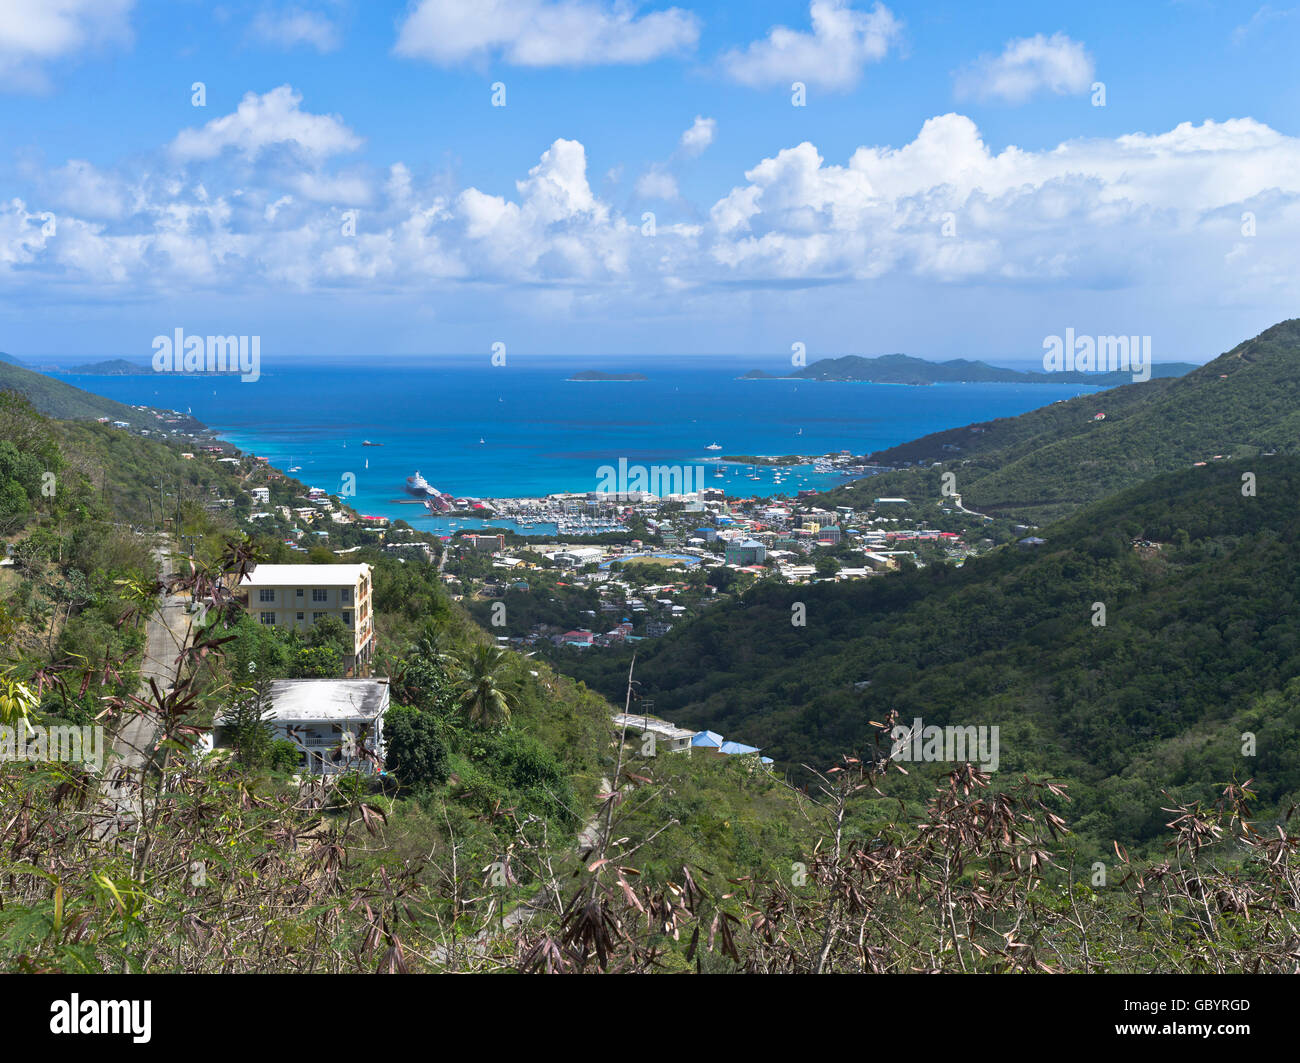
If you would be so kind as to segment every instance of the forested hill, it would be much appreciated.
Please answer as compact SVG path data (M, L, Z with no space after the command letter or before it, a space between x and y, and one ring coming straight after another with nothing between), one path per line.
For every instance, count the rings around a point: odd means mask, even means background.
M14 391L26 397L39 412L51 417L71 420L103 417L130 422L138 413L127 405L91 393L45 375L8 362L0 361L0 390Z
M1278 324L1183 377L1127 386L1055 404L1019 416L949 430L870 455L871 462L896 465L908 461L926 466L927 471L909 470L869 481L872 495L938 492L939 473L927 468L938 461L955 474L964 504L976 509L1040 521L1064 516L1074 509L1157 474L1224 457L1246 457L1260 452L1300 453L1300 318ZM826 497L836 504L854 504L854 489L839 489Z
M1215 783L1251 779L1267 808L1282 809L1300 794L1300 601L1300 527L1294 504L1300 493L1300 459L1277 457L1212 465L1157 477L1044 530L1045 546L1002 549L957 568L942 566L859 582L788 586L767 583L638 651L636 678L662 714L684 725L743 735L788 770L827 762L840 752L868 749L874 721L896 708L908 723L1000 726L1002 776L1028 771L1050 774L1071 784L1070 824L1099 851L1113 839L1141 846L1163 830L1163 789L1185 798L1212 799ZM609 695L617 694L628 667L625 653L583 655L567 669ZM1242 733L1257 735L1258 757L1242 757ZM1257 475L1258 498L1242 496L1244 472ZM920 795L930 766L910 766ZM1096 602L1105 605L1105 627L1093 624ZM806 626L792 624L796 603L804 605ZM1243 374L1261 364L1243 350Z

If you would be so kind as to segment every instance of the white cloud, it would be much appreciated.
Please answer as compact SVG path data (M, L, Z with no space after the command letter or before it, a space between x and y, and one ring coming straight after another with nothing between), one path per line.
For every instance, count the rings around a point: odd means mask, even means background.
M641 234L639 203L627 217L591 187L586 146L573 139L556 139L506 194L454 184L448 174L421 174L399 161L380 169L353 163L340 167L330 153L356 138L338 118L327 119L326 133L299 133L299 119L218 126L203 151L172 153L167 161L140 159L116 169L75 160L51 169L19 171L29 193L0 204L0 285L13 292L98 294L110 301L123 290L240 292L284 288L320 293L345 284L360 298L369 292L456 293L461 285L498 285L520 306L548 291L556 303L590 308L602 300L617 310L662 295L757 291L887 278L900 283L998 286L1023 292L1049 285L1080 290L1174 291L1221 306L1294 291L1294 247L1300 244L1300 142L1252 119L1180 125L1162 133L1068 141L1039 150L991 149L969 117L951 113L928 119L910 143L859 147L844 161L828 161L813 143L799 143L755 162L729 192L674 222L663 218L653 239ZM636 195L685 205L672 171L657 163L637 182ZM274 165L249 166L243 157L271 144L305 139L315 150L276 156ZM361 208L355 236L342 233L343 211ZM314 120L286 87L287 114ZM1255 213L1257 236L1242 238L1241 215ZM212 150L232 153L213 162Z
M395 50L400 55L446 65L498 56L510 64L531 67L638 64L694 48L699 36L699 19L693 14L675 7L638 15L635 5L594 0L419 0L400 28Z
M746 181L713 205L708 253L736 279L849 280L903 274L938 280L1031 285L1061 282L1088 288L1133 283L1185 283L1223 293L1213 285L1237 286L1244 274L1220 274L1206 264L1220 260L1238 238L1241 211L1260 200L1269 201L1270 232L1254 239L1255 263L1282 285L1290 274L1288 242L1300 238L1300 142L1251 119L1181 125L1164 134L1070 141L1036 153L1009 147L996 154L987 147L971 119L951 113L927 120L916 139L900 148L862 147L843 165L828 164L810 142L786 149L746 171ZM955 221L956 237L942 234L946 214Z
M470 242L461 250L478 268L491 268L498 277L534 281L563 277L577 282L624 273L634 231L628 223L612 216L609 206L596 198L587 180L585 147L577 141L557 139L524 179L516 183L520 201L512 202L469 188L456 199L456 213Z
M774 26L766 39L752 43L747 49L730 51L721 57L723 68L734 80L750 86L788 85L795 80L833 90L847 90L859 82L866 64L880 61L900 38L902 26L889 9L879 2L868 12L853 9L850 0L812 0L810 7L812 33L799 32L783 26Z
M265 44L285 48L308 45L323 54L337 50L341 42L339 30L331 20L320 13L296 7L283 11L263 11L258 14L250 27L253 37Z
M956 90L959 97L998 100L1011 103L1021 103L1044 91L1059 95L1078 94L1088 92L1094 80L1095 66L1084 45L1059 32L1049 38L1041 34L1008 41L1000 56L985 55L957 77Z
M644 199L658 199L668 201L676 200L679 195L679 189L675 178L669 173L659 170L651 170L640 177L635 186L635 191L638 196Z
M129 42L131 38L129 19L134 0L6 0L0 7L0 89L41 90L49 86L45 65L89 49Z
M313 172L304 172L287 177L286 184L303 198L313 202L357 206L369 203L372 197L372 189L364 176L353 174L330 175Z
M713 143L716 133L716 119L706 118L697 115L691 127L682 133L679 143L679 150L681 154L691 157L701 154Z
M1299 12L1296 8L1278 9L1266 4L1257 9L1247 22L1235 28L1232 35L1234 45L1241 45L1249 36L1273 23L1291 18Z
M171 152L178 160L214 159L229 148L251 159L264 149L276 145L292 145L307 156L320 158L357 149L363 142L336 116L310 114L300 109L301 97L285 84L261 96L251 92L245 95L235 112L210 121L203 128L183 130L172 143Z
M124 182L115 175L102 172L90 163L82 160L70 160L67 164L47 175L44 183L54 205L70 213L97 219L119 219L131 210L133 195Z
M654 163L635 181L634 194L641 199L655 199L672 202L681 200L676 170L681 161L699 156L707 149L714 139L716 131L716 120L696 115L691 126L681 134L676 149L667 161Z

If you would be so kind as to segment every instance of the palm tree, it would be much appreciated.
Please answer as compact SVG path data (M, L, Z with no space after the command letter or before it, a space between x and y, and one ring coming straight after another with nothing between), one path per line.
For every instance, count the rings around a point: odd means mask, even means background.
M413 653L431 664L441 666L454 665L456 660L453 654L446 652L445 645L445 636L441 629L432 623L426 623L412 648Z
M486 728L506 724L516 704L516 695L504 687L505 651L489 645L478 645L455 656L459 672L455 676L457 689L455 704L458 709L464 712L472 724Z

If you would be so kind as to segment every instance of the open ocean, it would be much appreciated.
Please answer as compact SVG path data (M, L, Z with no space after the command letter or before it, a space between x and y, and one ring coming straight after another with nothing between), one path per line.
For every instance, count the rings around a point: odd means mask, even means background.
M731 494L773 493L772 470L760 468L761 480L748 480L749 467L724 469L725 478L715 479L711 455L821 454L845 449L859 455L939 430L1020 413L1099 388L1074 384L941 384L926 386L736 379L761 361L756 358L620 358L616 364L588 357L512 357L506 366L494 367L485 355L399 360L263 362L260 380L176 375L102 376L59 374L59 379L119 401L188 411L240 448L265 457L308 484L336 494L349 471L356 476L356 497L349 500L360 512L402 518L430 531L438 524L416 506L398 504L406 477L419 470L434 487L460 496L500 497L594 490L601 465L706 465L706 485L724 487ZM566 377L590 368L645 374L644 382L571 382ZM802 468L776 490L832 486L842 479ZM362 447L364 439L384 446Z

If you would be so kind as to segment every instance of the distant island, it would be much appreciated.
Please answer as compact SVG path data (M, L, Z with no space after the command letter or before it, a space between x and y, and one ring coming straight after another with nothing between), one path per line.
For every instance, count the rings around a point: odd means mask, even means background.
M588 381L645 381L649 379L642 373L611 373L594 370L587 370L575 374L567 379L571 381L583 382Z
M784 377L777 377L760 369L751 370L738 379L787 379L844 382L859 382L922 385L945 383L1078 383L1106 387L1113 387L1134 382L1130 372L1069 372L1023 371L993 366L978 360L954 359L942 362L934 362L902 354L891 354L875 357L853 355L821 359ZM1151 365L1151 378L1179 377L1198 367L1191 363L1168 362Z
M142 366L119 358L104 361L86 364L69 369L60 371L73 374L84 375L141 375L150 374L154 371L150 367Z

